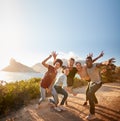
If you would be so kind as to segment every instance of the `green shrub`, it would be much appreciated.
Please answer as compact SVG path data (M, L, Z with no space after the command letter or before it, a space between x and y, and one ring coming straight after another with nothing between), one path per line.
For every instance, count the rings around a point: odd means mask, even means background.
M88 82L84 80L78 79L80 78L75 77L74 79L73 88L81 87L82 86L87 85Z
M27 104L30 100L38 97L40 92L39 91L39 83L41 79L39 78L31 78L33 79L26 80L22 80L17 82L11 83L9 83L5 85L4 86L0 85L0 95L1 93L0 98L0 114L5 114L5 115L9 113L12 110L16 110L20 108L22 106Z

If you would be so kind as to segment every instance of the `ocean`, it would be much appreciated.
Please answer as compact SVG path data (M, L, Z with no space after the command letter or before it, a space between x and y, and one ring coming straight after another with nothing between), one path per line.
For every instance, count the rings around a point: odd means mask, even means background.
M44 75L42 73L38 73L28 72L30 73L26 72L12 72L0 71L0 80L3 81L1 80L8 82L6 83L13 82L23 80L28 80L28 79L36 77L36 78L40 78Z

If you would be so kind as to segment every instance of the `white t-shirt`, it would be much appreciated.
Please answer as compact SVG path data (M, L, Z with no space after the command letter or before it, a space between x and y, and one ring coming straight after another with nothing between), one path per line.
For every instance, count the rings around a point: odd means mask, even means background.
M98 84L101 82L101 78L99 68L96 67L96 64L92 64L94 65L90 68L87 68L88 75L90 76L91 82L92 84L94 82Z
M57 76L57 77L54 85L59 86L63 87L61 88L67 87L67 78L65 74L63 73L62 73Z

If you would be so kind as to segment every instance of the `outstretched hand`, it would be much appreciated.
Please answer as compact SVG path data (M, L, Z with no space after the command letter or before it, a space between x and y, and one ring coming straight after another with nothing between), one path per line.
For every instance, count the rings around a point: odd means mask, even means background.
M91 57L92 58L93 57L93 53L89 53L87 56L87 57Z
M110 58L109 60L109 64L116 62L115 59L116 58Z
M47 94L50 94L51 93L51 89L47 88L46 89Z
M77 96L77 93L75 92L73 92L73 96Z
M102 57L104 54L104 52L102 51L99 56L100 57Z
M57 54L55 50L54 52L53 50L52 55L54 59L55 61L56 59L56 58L58 54Z

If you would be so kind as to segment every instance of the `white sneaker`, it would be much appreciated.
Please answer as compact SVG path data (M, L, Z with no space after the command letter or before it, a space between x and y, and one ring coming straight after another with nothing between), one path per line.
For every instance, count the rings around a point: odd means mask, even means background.
M58 107L54 107L55 110L59 112L61 112L61 109Z
M60 105L59 108L64 111L67 109L62 105Z
M40 105L38 104L36 104L35 107L35 109L38 109Z
M93 114L88 114L90 115L86 116L87 121L88 120L92 120L96 118L97 117Z

